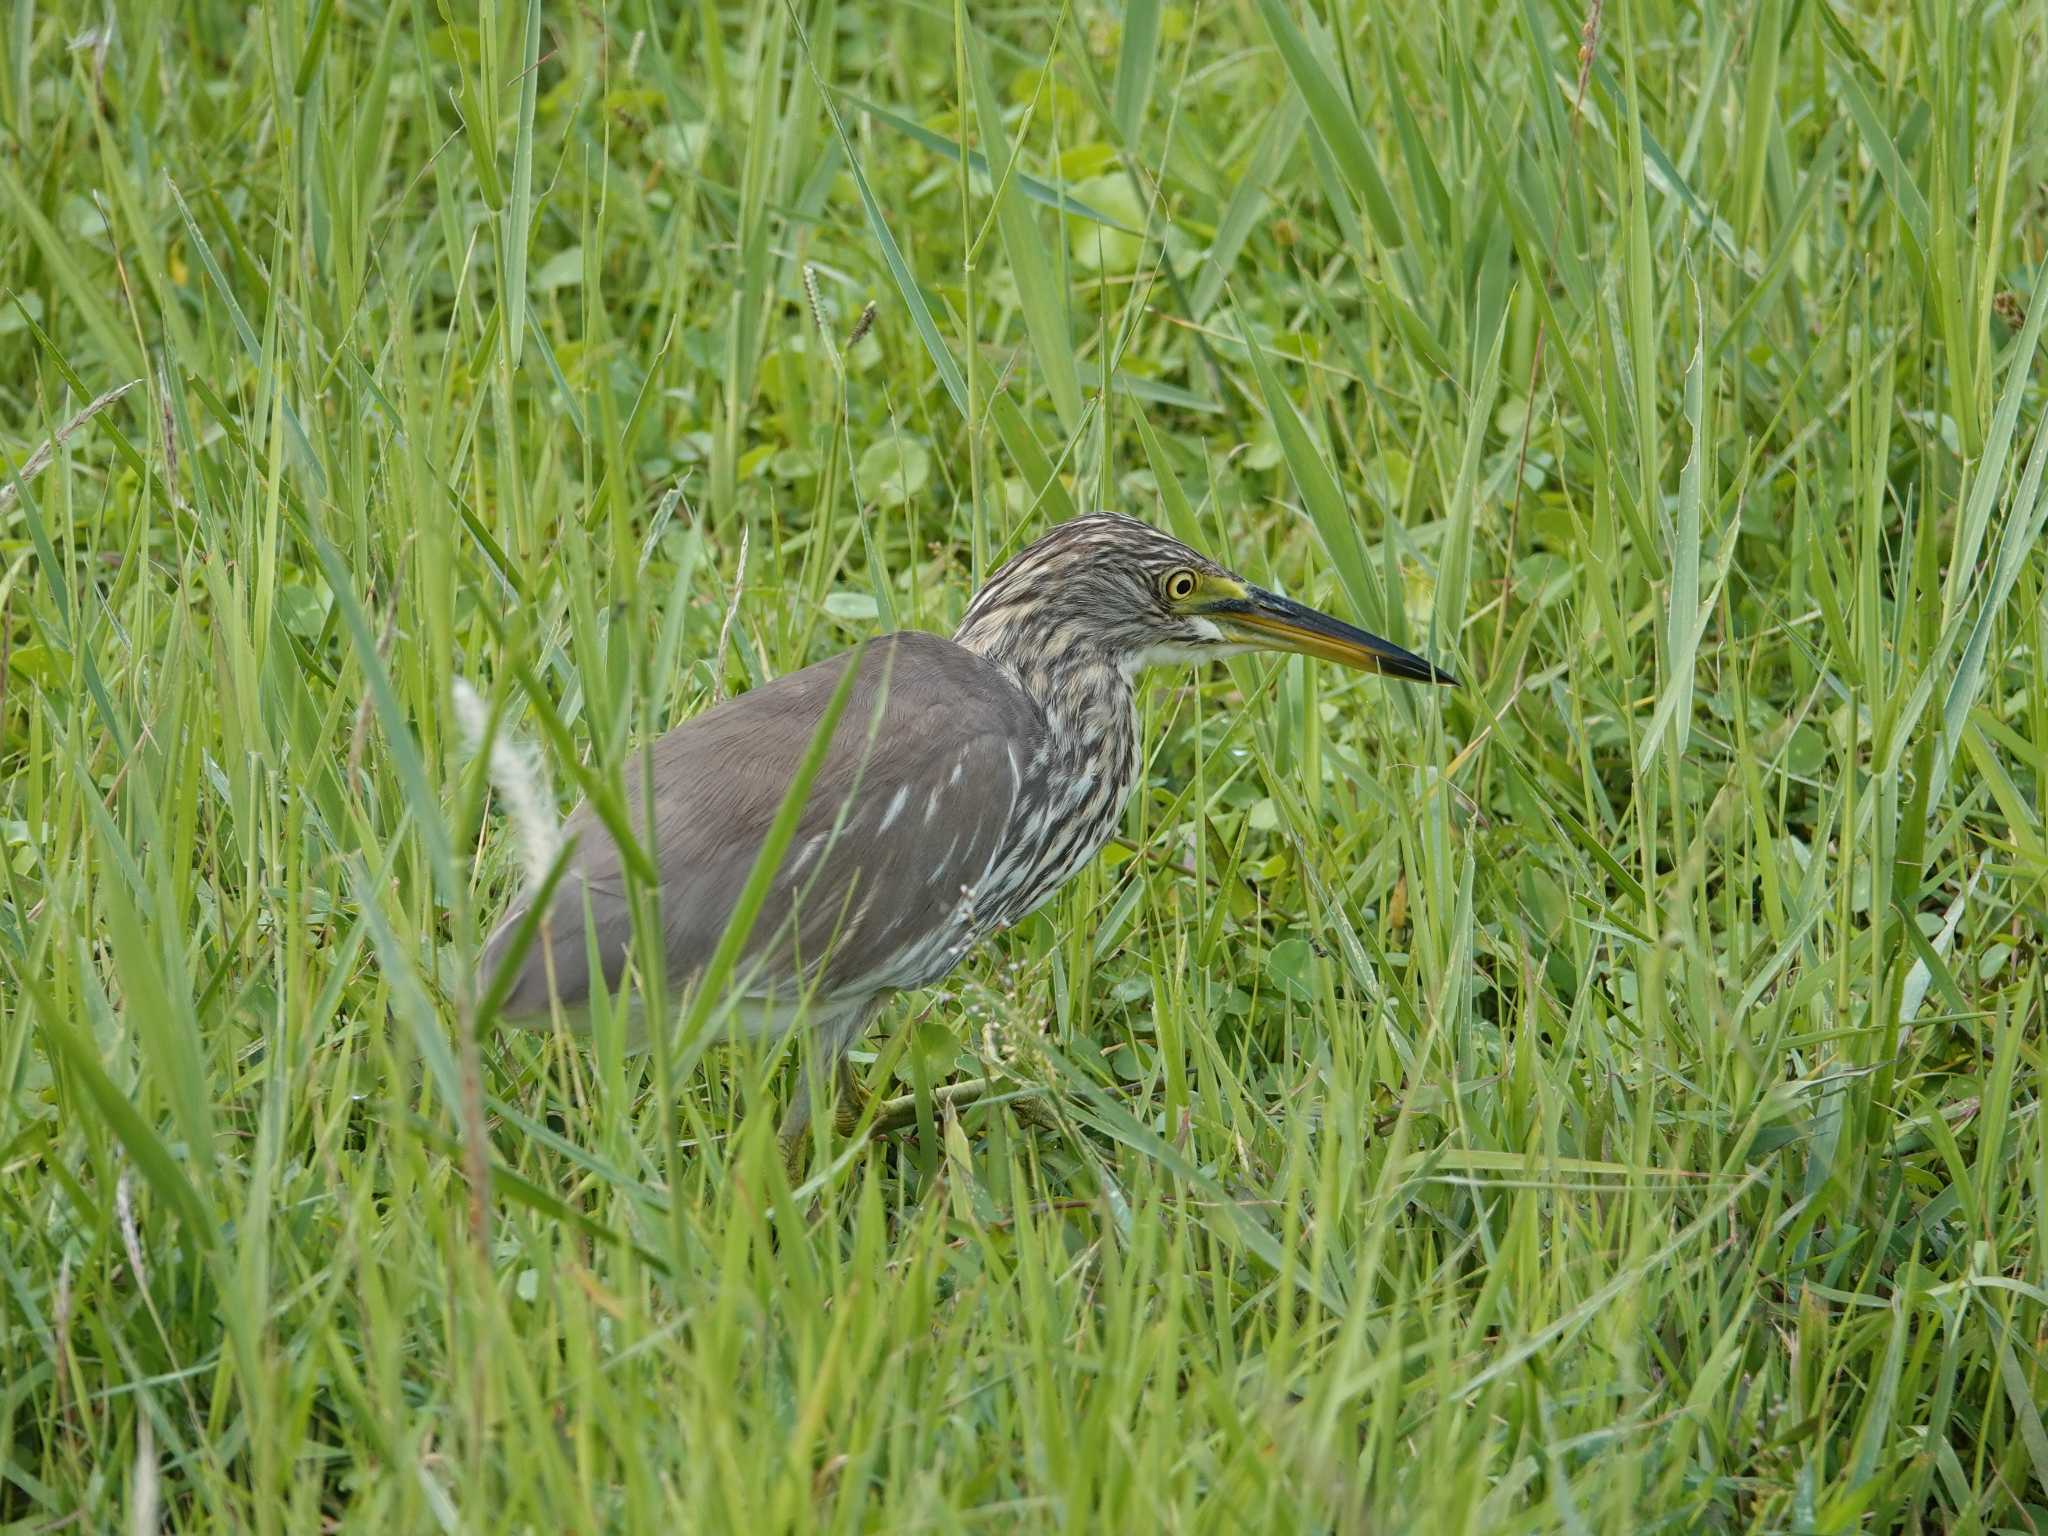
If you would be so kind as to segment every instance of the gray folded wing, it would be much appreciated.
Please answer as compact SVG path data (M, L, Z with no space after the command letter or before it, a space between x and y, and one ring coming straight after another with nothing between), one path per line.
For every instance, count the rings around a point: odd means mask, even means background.
M847 665L859 659L860 673L742 956L735 990L749 997L841 999L927 983L950 970L974 935L973 895L1005 841L1044 722L1035 703L1000 667L938 636L909 631L878 640L734 698L673 729L645 753L634 751L625 774L627 812L657 866L668 986L679 989L700 973L723 934L759 850ZM627 875L613 837L586 803L563 829L575 843L544 929L523 959L502 1011L507 1018L535 1018L550 1012L550 987L564 1007L574 1009L589 998L591 937L608 988L617 988L634 938ZM515 910L485 948L484 974L496 976L523 913ZM642 767L652 766L652 817L648 821Z

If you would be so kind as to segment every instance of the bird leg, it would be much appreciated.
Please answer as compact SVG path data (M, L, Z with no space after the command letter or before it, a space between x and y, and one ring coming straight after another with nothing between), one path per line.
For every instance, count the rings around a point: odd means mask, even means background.
M806 1095L802 1095L788 1107L779 1132L779 1141L785 1173L791 1185L797 1184L804 1166L809 1116Z
M813 1076L822 1072L830 1073L826 1099L833 1112L834 1131L842 1137L850 1136L857 1127L870 1097L860 1083L846 1053L873 1014L872 1000L846 1016L819 1021L811 1043L812 1057L800 1071L794 1095L783 1118L779 1134L785 1166L793 1184L802 1165L802 1155L811 1118Z
M848 1056L841 1055L835 1070L835 1132L842 1137L852 1136L866 1112L872 1096L863 1085Z

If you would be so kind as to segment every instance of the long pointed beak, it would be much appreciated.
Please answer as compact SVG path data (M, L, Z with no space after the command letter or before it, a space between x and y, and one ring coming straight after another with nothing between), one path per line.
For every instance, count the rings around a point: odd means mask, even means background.
M1389 641L1306 606L1256 587L1247 586L1245 598L1212 609L1209 616L1247 644L1322 658L1362 670L1415 681L1457 686L1454 676Z

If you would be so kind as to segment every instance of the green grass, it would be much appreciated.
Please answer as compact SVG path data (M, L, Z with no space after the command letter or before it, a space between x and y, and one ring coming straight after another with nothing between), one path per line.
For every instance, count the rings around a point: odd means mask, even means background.
M2048 8L1906 0L1619 0L1579 3L1027 5L372 6L356 1L10 4L0 21L0 1530L2048 1531L2048 1128L2041 1113L2048 880L2048 429L2039 338L2048 320ZM906 1129L821 1153L792 1192L772 1135L797 1059L715 1047L698 1062L461 1031L474 951L518 880L515 841L455 725L450 685L471 678L570 793L611 785L637 741L707 703L892 625L948 628L982 573L1055 518L1101 504L1155 518L1233 564L1447 661L1468 685L1443 695L1266 660L1156 681L1142 706L1152 756L1120 846L937 993L901 1000L858 1058L873 1087L917 1100ZM931 1090L994 1063L1013 1090L953 1116Z

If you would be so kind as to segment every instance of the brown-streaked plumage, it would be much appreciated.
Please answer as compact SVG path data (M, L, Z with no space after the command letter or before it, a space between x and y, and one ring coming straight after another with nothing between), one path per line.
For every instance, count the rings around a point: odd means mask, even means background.
M772 1030L802 1020L813 1030L813 1067L836 1063L887 994L937 982L984 936L1035 911L1110 838L1140 769L1133 681L1143 667L1264 649L1299 652L1414 681L1452 683L1449 674L1385 640L1256 587L1139 520L1105 512L1062 523L1000 568L975 598L952 639L915 631L888 635L735 697L672 729L651 747L652 818L643 841L657 868L667 985L686 989L705 967L847 665L859 658L853 689L730 985L743 1030ZM560 1011L573 1022L589 1001L593 947L610 990L626 975L633 931L623 859L607 828L586 803L563 828L574 844L539 939L520 957L509 953L526 906L520 902L486 947L486 977L515 962L501 1016L544 1026ZM625 803L636 826L646 801L638 752L627 767ZM809 1095L801 1083L784 1128L792 1140L808 1120Z

